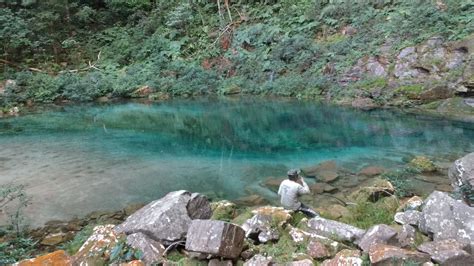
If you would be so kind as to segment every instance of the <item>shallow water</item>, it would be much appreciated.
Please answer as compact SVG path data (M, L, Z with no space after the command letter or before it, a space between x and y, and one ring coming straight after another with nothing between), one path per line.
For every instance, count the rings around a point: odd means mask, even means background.
M154 104L131 103L114 105L69 106L16 118L0 119L0 184L11 182L25 184L34 204L27 209L31 224L38 225L53 219L67 219L96 210L120 209L130 203L152 201L173 190L183 189L206 193L214 197L233 199L253 193L262 193L269 198L274 198L275 194L258 184L269 176L283 176L288 168L309 166L325 160L336 160L339 165L354 172L369 164L390 168L401 164L404 157L420 154L441 158L453 158L474 151L474 125L384 110L366 112L345 108L288 100L201 100L177 100Z

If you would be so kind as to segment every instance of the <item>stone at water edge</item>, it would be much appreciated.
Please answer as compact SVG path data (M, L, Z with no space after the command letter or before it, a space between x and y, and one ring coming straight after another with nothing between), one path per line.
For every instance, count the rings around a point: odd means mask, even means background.
M418 226L421 218L422 213L418 211L414 210L410 210L403 212L399 212L394 215L394 219L395 221L396 222L403 225L406 224L417 226Z
M323 261L322 266L340 266L344 265L344 266L348 265L353 266L361 266L363 262L362 258L361 257L361 252L358 250L354 250L344 249L337 253L335 257L332 259Z
M155 264L161 262L163 259L165 248L162 244L149 238L148 236L140 232L138 232L127 236L127 244L136 249L141 251L142 255L141 259L148 264Z
M377 225L370 227L358 243L358 245L363 251L368 252L372 245L379 243L385 244L395 242L395 236L397 235L397 231L389 226L384 224L379 224L381 225Z
M474 195L474 153L471 153L455 161L450 168L448 172L449 179L451 180L451 184L455 192L462 193L468 204L474 207L474 200L467 199L469 195ZM468 187L472 187L470 191L461 191L463 187Z
M415 158L410 161L410 165L415 168L423 172L431 172L436 171L436 167L432 161L426 157L424 156L416 156Z
M428 197L423 208L419 226L420 231L428 235L432 235L434 240L454 239L461 243L469 244L472 253L474 250L474 207L470 207L462 201L453 199L446 193L438 191L433 191Z
M466 250L469 249L468 245L460 243L453 239L448 239L444 240L422 243L417 249L422 252L428 253L431 257L433 261L441 265L474 265L474 256L470 255Z
M198 252L231 259L237 258L242 251L245 237L245 231L240 226L222 221L208 220L193 220L189 228L186 238L186 250L194 252Z
M236 200L235 201L238 205L249 206L259 206L268 204L268 200L259 195L253 194L252 195L246 196L239 198Z
M389 181L379 178L373 178L362 184L360 189L355 190L350 196L354 201L367 201L375 202L381 199L379 198L392 196L395 192L395 188Z
M335 238L335 240L342 241L357 242L362 238L366 231L356 227L350 225L335 221L326 219L321 217L316 217L308 220L308 228L310 233L314 232L316 234L330 238Z
M115 228L115 232L122 232L128 235L138 232L142 232L146 234L151 238L167 244L184 239L192 219L209 219L212 215L212 211L209 203L206 197L197 193L192 193L182 190L169 193L159 200L153 201L131 215L121 224Z
M15 264L12 265L17 266L49 266L47 265L56 266L73 266L71 257L67 255L65 251L61 250L60 250L41 256L31 259L23 260Z
M377 265L399 265L409 261L411 262L422 263L430 261L430 256L427 254L415 251L412 251L393 246L382 244L375 244L370 248L369 253L370 263Z

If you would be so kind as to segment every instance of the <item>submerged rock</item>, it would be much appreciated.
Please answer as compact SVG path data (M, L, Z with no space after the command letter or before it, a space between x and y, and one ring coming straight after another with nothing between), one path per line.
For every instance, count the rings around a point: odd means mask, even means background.
M209 219L212 215L212 211L209 203L206 197L200 194L187 192L182 190L169 193L164 197L150 203L127 218L126 221L115 228L115 232L122 232L128 235L134 233L141 232L145 234L149 237L164 244L171 243L175 241L184 239L190 224L193 219Z
M427 254L415 251L412 251L393 246L382 244L374 244L370 249L369 254L370 262L376 265L403 265L404 263L411 262L419 263L419 264L430 261L430 256Z
M412 161L411 159L410 165L415 168L423 172L431 172L436 171L436 167L432 161L426 157L424 156L416 156Z
M365 167L359 171L359 175L362 175L370 177L377 176L382 174L387 171L386 170L386 169L382 167L372 166L367 166L369 167Z
M189 228L186 239L186 250L196 252L207 254L220 257L233 259L238 257L242 251L245 237L245 231L240 226L222 221L208 220L193 220Z
M357 242L362 238L366 231L356 227L350 225L335 221L326 219L321 217L315 217L308 221L309 232L313 232L319 235L324 236L330 238L334 238L335 240L342 241Z
M456 241L470 245L471 251L474 250L474 207L470 207L462 201L453 199L446 193L438 191L434 191L425 201L420 221L419 227L422 232L429 235L432 235L434 241L449 239L455 239Z
M386 225L382 224L380 225L376 225L368 229L367 231L361 239L358 244L358 245L363 251L368 252L372 246L372 245L380 243L385 244L389 243L390 242L394 242L395 237L397 233L398 232L394 229Z

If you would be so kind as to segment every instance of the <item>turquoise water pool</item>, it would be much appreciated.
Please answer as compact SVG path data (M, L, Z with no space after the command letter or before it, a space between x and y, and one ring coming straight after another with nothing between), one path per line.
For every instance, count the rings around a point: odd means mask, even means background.
M343 168L356 172L365 166L374 165L390 168L402 164L404 158L420 154L449 161L474 150L474 125L425 116L416 116L388 110L364 111L291 100L230 100L201 99L197 100L177 100L151 104L134 103L56 107L43 112L14 118L0 119L0 184L11 182L25 184L33 203L27 214L34 219L33 224L39 224L51 219L66 219L95 210L117 209L133 202L146 202L160 197L172 190L185 189L228 199L233 199L257 192L271 199L275 194L259 185L261 181L271 176L284 176L288 168L309 166L325 160L334 160Z

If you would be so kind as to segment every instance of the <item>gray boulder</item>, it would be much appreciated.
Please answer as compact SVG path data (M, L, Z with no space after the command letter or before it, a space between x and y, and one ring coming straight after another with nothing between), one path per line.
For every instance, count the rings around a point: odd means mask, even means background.
M404 265L408 264L408 262L420 264L430 261L430 256L427 254L415 251L408 250L393 246L382 244L374 244L370 249L369 254L370 262L374 265Z
M189 228L186 239L186 250L196 252L207 254L220 257L233 259L238 257L242 251L245 237L245 231L240 226L222 221L210 220L198 220L193 220Z
M397 239L399 244L402 248L415 246L416 240L416 229L412 226L408 224L404 224L401 229L397 234L396 239Z
M454 189L454 191L462 194L465 200L470 206L474 206L474 200L469 198L468 195L474 195L474 153L471 153L455 161L452 165L449 170L448 175L451 181L451 184Z
M161 262L163 259L165 248L162 244L149 238L148 236L142 233L138 232L127 236L127 244L136 249L141 250L143 255L141 260L147 264L155 264Z
M442 240L424 243L416 248L422 252L428 253L433 261L441 265L474 265L474 256L472 256L465 250L469 248L467 244L463 244L453 239L446 239Z
M453 199L446 193L438 191L434 191L426 200L422 213L420 221L419 228L424 234L432 235L434 241L449 239L454 239L461 243L464 243L470 245L471 251L474 250L474 208L469 206L462 201Z
M308 226L310 233L313 232L319 235L334 239L340 241L358 242L362 238L366 231L356 227L350 225L320 217L316 217L308 220Z
M367 231L361 239L358 244L358 245L363 251L368 252L371 246L375 244L380 243L386 244L390 242L394 242L395 236L397 235L397 231L394 229L386 225L382 224L380 225L376 225L368 229Z
M125 222L117 226L114 230L119 233L124 233L128 235L140 232L147 235L151 239L167 244L184 239L191 223L192 219L209 219L212 215L212 211L206 197L200 194L187 192L182 190L168 193L165 197L148 204L128 217Z
M419 223L421 216L421 212L414 210L410 210L403 212L399 212L395 214L394 218L395 222L396 222L403 225L407 224L417 226L419 225Z
M270 241L275 241L279 239L279 234L277 229L272 227L272 216L260 214L256 214L251 218L246 221L242 226L245 232L245 236L253 240L254 241L262 243L266 243Z

